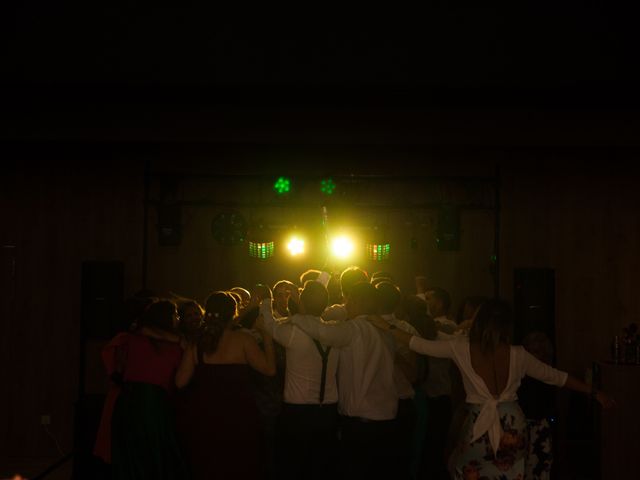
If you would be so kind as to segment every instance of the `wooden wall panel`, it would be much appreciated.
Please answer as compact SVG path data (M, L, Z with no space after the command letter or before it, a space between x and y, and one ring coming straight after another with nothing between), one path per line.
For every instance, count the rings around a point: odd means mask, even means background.
M16 271L15 286L15 317L4 302L0 324L1 361L0 380L9 393L0 397L0 450L8 455L45 456L55 454L54 447L39 425L40 414L51 413L51 428L66 452L72 444L73 404L77 395L80 312L80 267L83 260L122 260L125 264L125 295L141 288L143 197L143 166L140 161L79 167L58 162L55 167L33 160L3 178L1 213L3 223L15 227L0 230L3 242L15 242ZM640 313L640 297L636 293L635 276L640 268L637 175L603 171L573 160L566 166L564 152L526 150L502 154L501 295L511 300L514 267L554 268L556 273L556 328L559 366L580 377L593 360L607 357L610 338ZM413 275L426 273L432 282L450 290L456 304L463 296L494 293L489 258L493 252L493 213L489 210L463 210L461 214L461 250L453 252L438 251L434 242L437 211L427 208L384 212L353 209L330 210L330 222L353 213L368 221L380 217L389 223L394 258L390 266L361 262L368 270L392 270L403 290L414 291ZM272 283L281 278L296 278L309 264L251 261L243 247L221 247L212 240L210 223L220 207L191 205L183 208L183 241L179 247L158 247L155 208L149 209L149 240L148 287L162 291L170 290L202 300L209 291L261 281ZM296 216L320 219L318 211L299 209L277 209L258 206L242 210L249 220L263 215L275 223L296 224ZM458 174L491 175L494 162L484 153L476 153L483 164L466 170L474 153L467 151L458 165ZM221 194L260 202L266 193L247 187L232 192L220 190ZM384 201L392 201L397 192L369 192ZM413 172L425 175L431 171L427 164ZM397 162L399 172L408 167L408 162ZM11 261L3 251L3 269ZM199 196L207 187L194 187ZM449 172L456 172L455 163L448 165ZM13 282L4 275L3 285ZM393 159L390 148L384 153Z
M611 338L630 322L636 321L640 313L634 278L640 261L637 251L640 229L636 214L640 205L634 171L616 173L609 171L581 170L580 162L572 162L570 166L561 166L556 170L539 171L533 168L506 169L503 193L502 267L503 295L507 298L512 298L513 269L519 267L553 268L556 272L556 329L559 366L580 377L595 360L607 359Z
M9 339L8 362L12 367L2 372L7 378L6 409L2 407L0 425L6 426L0 443L5 456L54 456L58 454L54 443L40 426L40 415L45 414L52 416L50 430L66 453L72 448L73 432L73 409L78 393L81 263L85 260L123 260L126 266L125 284L130 291L139 287L141 274L142 226L142 171L140 162L129 165L80 165L69 162L45 163L25 160L12 179L18 192L9 200L18 222L16 276L16 314L8 326L3 318L3 338Z

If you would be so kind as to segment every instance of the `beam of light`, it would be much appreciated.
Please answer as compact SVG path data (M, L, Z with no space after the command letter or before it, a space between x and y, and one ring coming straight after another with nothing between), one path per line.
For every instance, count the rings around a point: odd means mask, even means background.
M294 236L288 241L287 248L292 256L296 256L304 253L305 243L303 239Z
M354 249L354 245L352 240L348 237L343 235L335 238L331 242L331 250L334 256L344 259L348 258L352 254Z

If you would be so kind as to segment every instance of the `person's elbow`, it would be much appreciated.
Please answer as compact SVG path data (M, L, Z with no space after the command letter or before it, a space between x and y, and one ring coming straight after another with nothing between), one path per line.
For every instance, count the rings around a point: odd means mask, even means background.
M189 382L189 378L185 376L181 375L177 375L175 379L175 384L178 389L181 389L187 386Z

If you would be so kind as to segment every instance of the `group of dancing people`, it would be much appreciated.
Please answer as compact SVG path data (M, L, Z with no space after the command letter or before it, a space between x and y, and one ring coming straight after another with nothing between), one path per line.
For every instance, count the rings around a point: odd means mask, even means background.
M443 289L422 286L417 293L403 295L389 274L383 272L370 276L359 267L349 267L338 275L311 269L303 274L298 285L285 279L270 287L263 285L212 292L201 307L196 301L172 294L162 300L146 293L131 301L133 324L104 347L102 357L111 380L94 452L110 465L113 479L215 479L413 478L496 479L544 478L550 467L529 455L530 429L518 402L518 389L524 376L589 394L606 409L616 404L609 396L539 360L520 346L511 345L512 317L508 303L498 300L468 301L457 324L446 316L451 301ZM440 432L438 404L425 395L452 362L458 369L465 399L448 432Z

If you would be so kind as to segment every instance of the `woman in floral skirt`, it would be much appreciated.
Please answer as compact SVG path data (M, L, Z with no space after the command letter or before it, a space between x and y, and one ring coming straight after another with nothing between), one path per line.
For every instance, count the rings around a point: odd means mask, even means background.
M461 373L466 394L468 414L459 439L450 459L451 474L456 479L499 480L524 479L527 438L526 419L517 401L516 392L523 377L527 375L551 385L562 386L588 394L592 392L590 386L538 360L520 346L512 346L510 342L512 323L511 309L504 301L492 300L481 304L468 337L444 341L432 341L409 335L397 329L392 329L393 334L398 341L408 344L410 348L418 353L441 358L450 358L455 362ZM595 395L596 400L605 408L613 406L615 402L603 392L597 391ZM381 329L390 330L389 325L377 316L369 320Z

